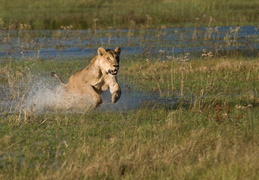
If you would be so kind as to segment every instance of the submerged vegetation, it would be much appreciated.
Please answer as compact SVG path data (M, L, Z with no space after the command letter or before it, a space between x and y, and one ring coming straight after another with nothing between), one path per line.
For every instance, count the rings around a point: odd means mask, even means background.
M2 0L0 9L0 179L216 179L259 179L259 114L258 81L259 77L258 40L258 27L250 26L251 34L247 35L238 26L257 25L259 1L223 0L216 1L208 0L166 0L158 2L154 0L141 1L137 0L125 1L77 0L79 1L62 0L50 1L14 0L10 1ZM118 105L109 103L110 97L105 99L100 108L93 110L77 109L55 109L55 96L59 93L56 80L50 77L50 72L54 71L59 73L65 81L74 73L87 65L99 46L113 48L118 45L122 47L122 53L118 78L123 93ZM167 31L166 27L192 27L192 29L174 29ZM68 53L75 51L84 52L75 58ZM138 44L141 50L129 53ZM36 29L56 29L52 31L33 31ZM189 54L190 47L194 47L196 54ZM237 27L219 27L228 25ZM110 28L128 28L114 30ZM79 108L81 102L76 102ZM83 31L74 29L88 29Z

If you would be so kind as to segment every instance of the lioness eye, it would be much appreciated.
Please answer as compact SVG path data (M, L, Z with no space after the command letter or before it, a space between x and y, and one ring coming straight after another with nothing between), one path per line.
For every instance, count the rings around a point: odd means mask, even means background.
M108 57L107 60L110 61L111 61L110 57Z

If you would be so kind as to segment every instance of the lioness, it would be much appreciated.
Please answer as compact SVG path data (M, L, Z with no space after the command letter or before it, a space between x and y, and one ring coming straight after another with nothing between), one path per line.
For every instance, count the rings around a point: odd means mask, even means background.
M59 76L54 72L50 74L55 77L59 80L60 84L65 87L68 93L76 93L81 95L86 94L92 99L94 107L98 107L102 102L101 96L102 92L109 88L112 97L111 99L112 103L116 103L119 99L121 95L121 89L117 82L116 76L119 69L119 65L121 48L117 47L113 50L108 49L106 50L100 46L97 51L99 55L95 56L88 66L72 75L69 79L68 83L66 85Z

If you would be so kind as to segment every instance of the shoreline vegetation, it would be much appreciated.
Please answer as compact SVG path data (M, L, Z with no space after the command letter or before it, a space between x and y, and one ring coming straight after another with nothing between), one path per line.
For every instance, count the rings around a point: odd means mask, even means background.
M97 29L120 28L128 28L133 24L139 28L157 28L162 26L169 27L190 27L231 26L254 25L258 25L259 19L258 13L259 3L257 0L244 1L240 0L220 0L216 1L208 0L184 0L180 1L174 0L165 0L161 1L151 0L142 1L136 0L124 1L80 0L76 1L66 0L59 0L55 1L49 0L42 1L24 0L23 1L15 0L10 1L6 0L1 0L0 11L0 28L6 28L10 25L14 25L17 27L21 24L27 24L33 29L58 29L62 27L71 26L75 29Z

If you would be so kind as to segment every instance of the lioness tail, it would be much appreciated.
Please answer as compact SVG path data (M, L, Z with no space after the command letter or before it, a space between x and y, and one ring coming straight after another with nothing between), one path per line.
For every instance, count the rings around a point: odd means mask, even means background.
M60 83L61 85L66 86L66 85L63 81L55 72L51 72L51 74L49 75L56 77Z

